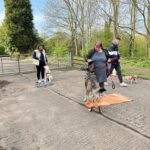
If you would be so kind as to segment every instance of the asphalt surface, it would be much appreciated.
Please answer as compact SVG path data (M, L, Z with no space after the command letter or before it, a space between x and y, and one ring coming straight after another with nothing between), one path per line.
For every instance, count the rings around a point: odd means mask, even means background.
M115 91L111 89L111 84L107 87L107 93L120 93L132 99L132 101L126 103L104 107L102 107L102 114L99 114L97 110L90 112L85 108L82 100L84 96L84 72L74 70L72 71L53 71L54 81L54 85L43 88L35 88L35 74L26 74L11 76L0 77L0 99L0 150L150 150L150 81L138 79L138 83L125 88L120 87L117 79L115 78L116 87Z

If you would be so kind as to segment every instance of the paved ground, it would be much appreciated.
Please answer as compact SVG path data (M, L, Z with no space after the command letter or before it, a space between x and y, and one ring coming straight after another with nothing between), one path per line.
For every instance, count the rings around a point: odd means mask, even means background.
M82 101L84 94L84 90L83 83L84 73L79 71L53 71L53 75L55 78L54 85L46 88L35 88L35 74L28 74L13 76L0 77L1 82L0 83L0 150L150 150L150 110L149 112L150 104L150 81L143 80L139 80L137 84L132 85L127 88L120 88L118 84L117 85L116 90L112 91L111 86L107 87L109 93L118 92L133 99L131 102L102 108L103 116L95 112L90 112L82 105Z

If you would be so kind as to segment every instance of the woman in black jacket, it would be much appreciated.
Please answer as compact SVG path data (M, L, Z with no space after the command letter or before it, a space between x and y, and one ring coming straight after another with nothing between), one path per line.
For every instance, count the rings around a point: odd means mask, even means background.
M37 72L37 77L38 81L36 82L41 83L39 82L44 81L44 77L45 79L44 75L45 71L44 66L46 66L47 62L47 59L46 54L44 49L44 45L40 44L38 45L36 50L34 50L33 55L33 60L35 61L33 61L36 66ZM41 79L42 77L42 80L39 80Z
M109 56L106 50L104 50L102 43L99 41L98 40L95 44L94 50L93 48L88 54L85 59L88 63L89 69L88 71L93 71L95 73L98 84L99 82L100 90L99 89L100 94L101 94L107 90L104 87L104 82L108 81L107 80L107 61L109 58Z

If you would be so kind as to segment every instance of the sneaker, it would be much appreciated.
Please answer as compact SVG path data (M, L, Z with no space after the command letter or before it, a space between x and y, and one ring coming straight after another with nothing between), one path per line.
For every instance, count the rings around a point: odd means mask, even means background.
M108 86L108 82L104 82L104 85L107 86Z
M123 87L127 87L129 85L123 82L119 84L121 85L119 86Z
M44 79L42 79L41 82L45 83L47 81Z
M38 80L37 83L41 83L41 80Z

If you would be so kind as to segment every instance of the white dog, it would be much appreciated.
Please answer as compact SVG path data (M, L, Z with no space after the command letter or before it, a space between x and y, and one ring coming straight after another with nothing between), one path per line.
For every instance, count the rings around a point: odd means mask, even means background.
M51 82L52 82L53 78L52 74L48 65L46 65L45 67L44 65L45 73L45 81L48 82L46 81Z

